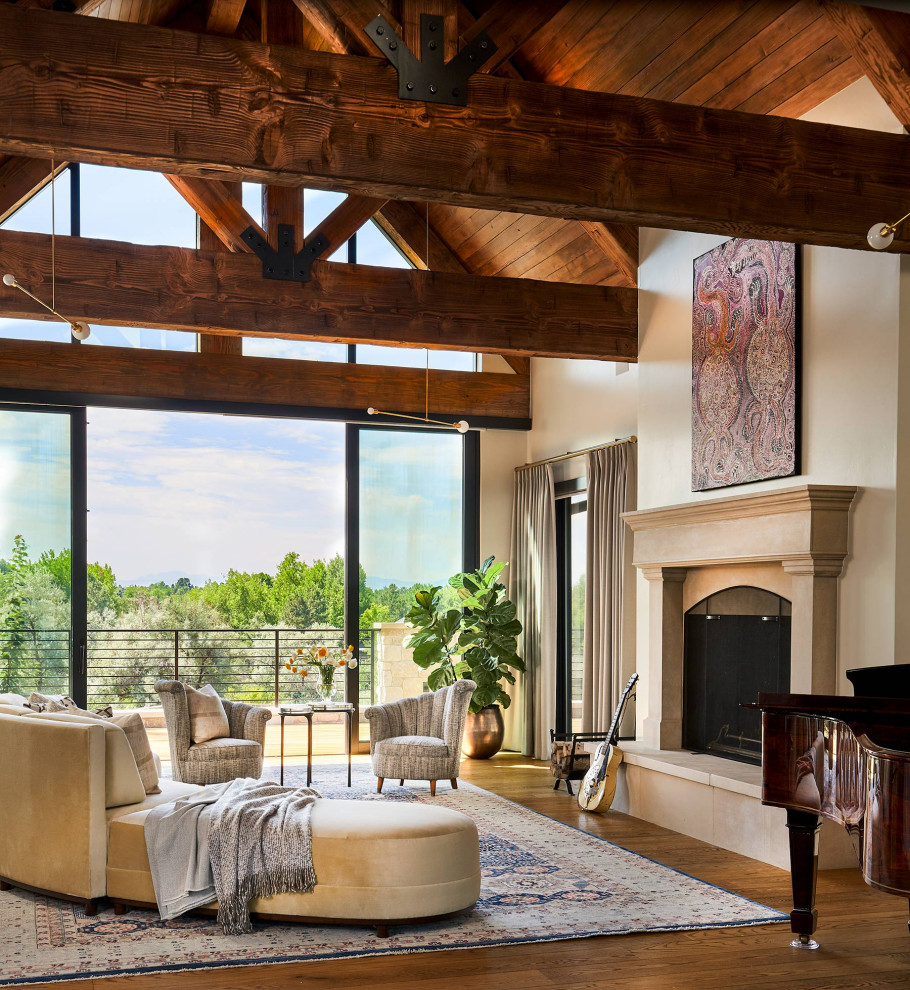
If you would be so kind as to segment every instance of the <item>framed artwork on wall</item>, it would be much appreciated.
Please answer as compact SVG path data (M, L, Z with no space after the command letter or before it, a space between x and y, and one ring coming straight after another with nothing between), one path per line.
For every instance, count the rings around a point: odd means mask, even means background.
M702 491L799 474L799 392L800 254L795 244L751 239L732 239L694 260L692 344L692 491Z

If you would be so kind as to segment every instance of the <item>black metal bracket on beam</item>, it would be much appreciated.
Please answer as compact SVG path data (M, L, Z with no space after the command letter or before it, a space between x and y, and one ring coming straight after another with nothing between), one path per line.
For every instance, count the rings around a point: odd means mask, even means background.
M421 56L419 61L381 14L374 19L364 28L365 32L399 73L399 99L459 106L467 106L467 81L498 49L486 33L480 33L448 62L444 63L444 17L421 13L420 22Z
M263 278L270 279L306 282L310 280L312 263L320 257L329 247L329 240L317 230L304 244L304 248L294 254L294 228L290 225L278 224L278 247L275 251L268 242L264 240L253 226L248 227L241 236L263 263Z

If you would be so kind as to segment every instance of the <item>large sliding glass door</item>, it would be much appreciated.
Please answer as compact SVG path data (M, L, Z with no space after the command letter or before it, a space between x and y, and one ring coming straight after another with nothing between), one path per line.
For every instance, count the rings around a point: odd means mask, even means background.
M23 407L0 407L0 691L28 696L31 692L68 694L84 702L85 623L74 618L84 615L84 490L80 465L84 439L85 419L83 410L52 410Z

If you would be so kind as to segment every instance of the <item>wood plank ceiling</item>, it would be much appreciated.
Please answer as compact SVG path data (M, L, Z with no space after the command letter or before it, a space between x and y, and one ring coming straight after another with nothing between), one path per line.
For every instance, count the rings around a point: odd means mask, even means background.
M810 0L721 0L613 0L571 0L512 57L512 63L523 78L581 89L615 93L718 108L798 117L858 79L864 73L845 49L826 13ZM622 274L579 222L430 204L430 218L435 231L474 273L583 283L627 284ZM469 0L463 5L479 18L492 6L492 0Z
M503 0L464 0L458 4L459 33L508 16L535 26L528 8L535 8L540 26L496 70L496 74L588 90L617 93L723 109L797 117L861 77L862 69L846 50L826 12L813 0L571 0L546 4ZM634 275L623 258L634 244L635 230L569 220L450 206L430 203L431 266L480 275L605 285L630 285ZM313 49L375 54L369 43L352 37L351 24L358 24L368 7L373 13L384 9L404 24L414 5L408 0L365 3L357 0L207 0L91 0L75 5L93 16L200 32L227 33L258 41L278 18L297 43ZM414 230L425 223L426 205L389 204L379 221L417 263L424 261ZM18 7L50 7L52 0L19 0ZM431 10L429 0L418 9Z

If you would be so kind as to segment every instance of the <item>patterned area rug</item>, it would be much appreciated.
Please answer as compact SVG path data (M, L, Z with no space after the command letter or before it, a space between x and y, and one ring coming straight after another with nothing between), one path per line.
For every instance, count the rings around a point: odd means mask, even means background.
M367 765L354 767L353 788L345 787L346 766L316 766L313 785L326 798L434 802L461 811L475 820L480 834L483 882L480 900L471 915L430 925L392 929L388 939L379 939L369 928L260 924L252 935L225 937L212 918L187 916L165 923L154 913L134 911L118 918L108 906L89 919L78 906L14 890L0 894L0 986L96 977L474 947L631 933L740 926L786 921L786 915L693 878L462 781L454 792L443 782L433 800L425 783L398 788L397 782L386 782L387 794L375 795L375 780ZM286 770L285 782L299 787L305 783L305 767Z

